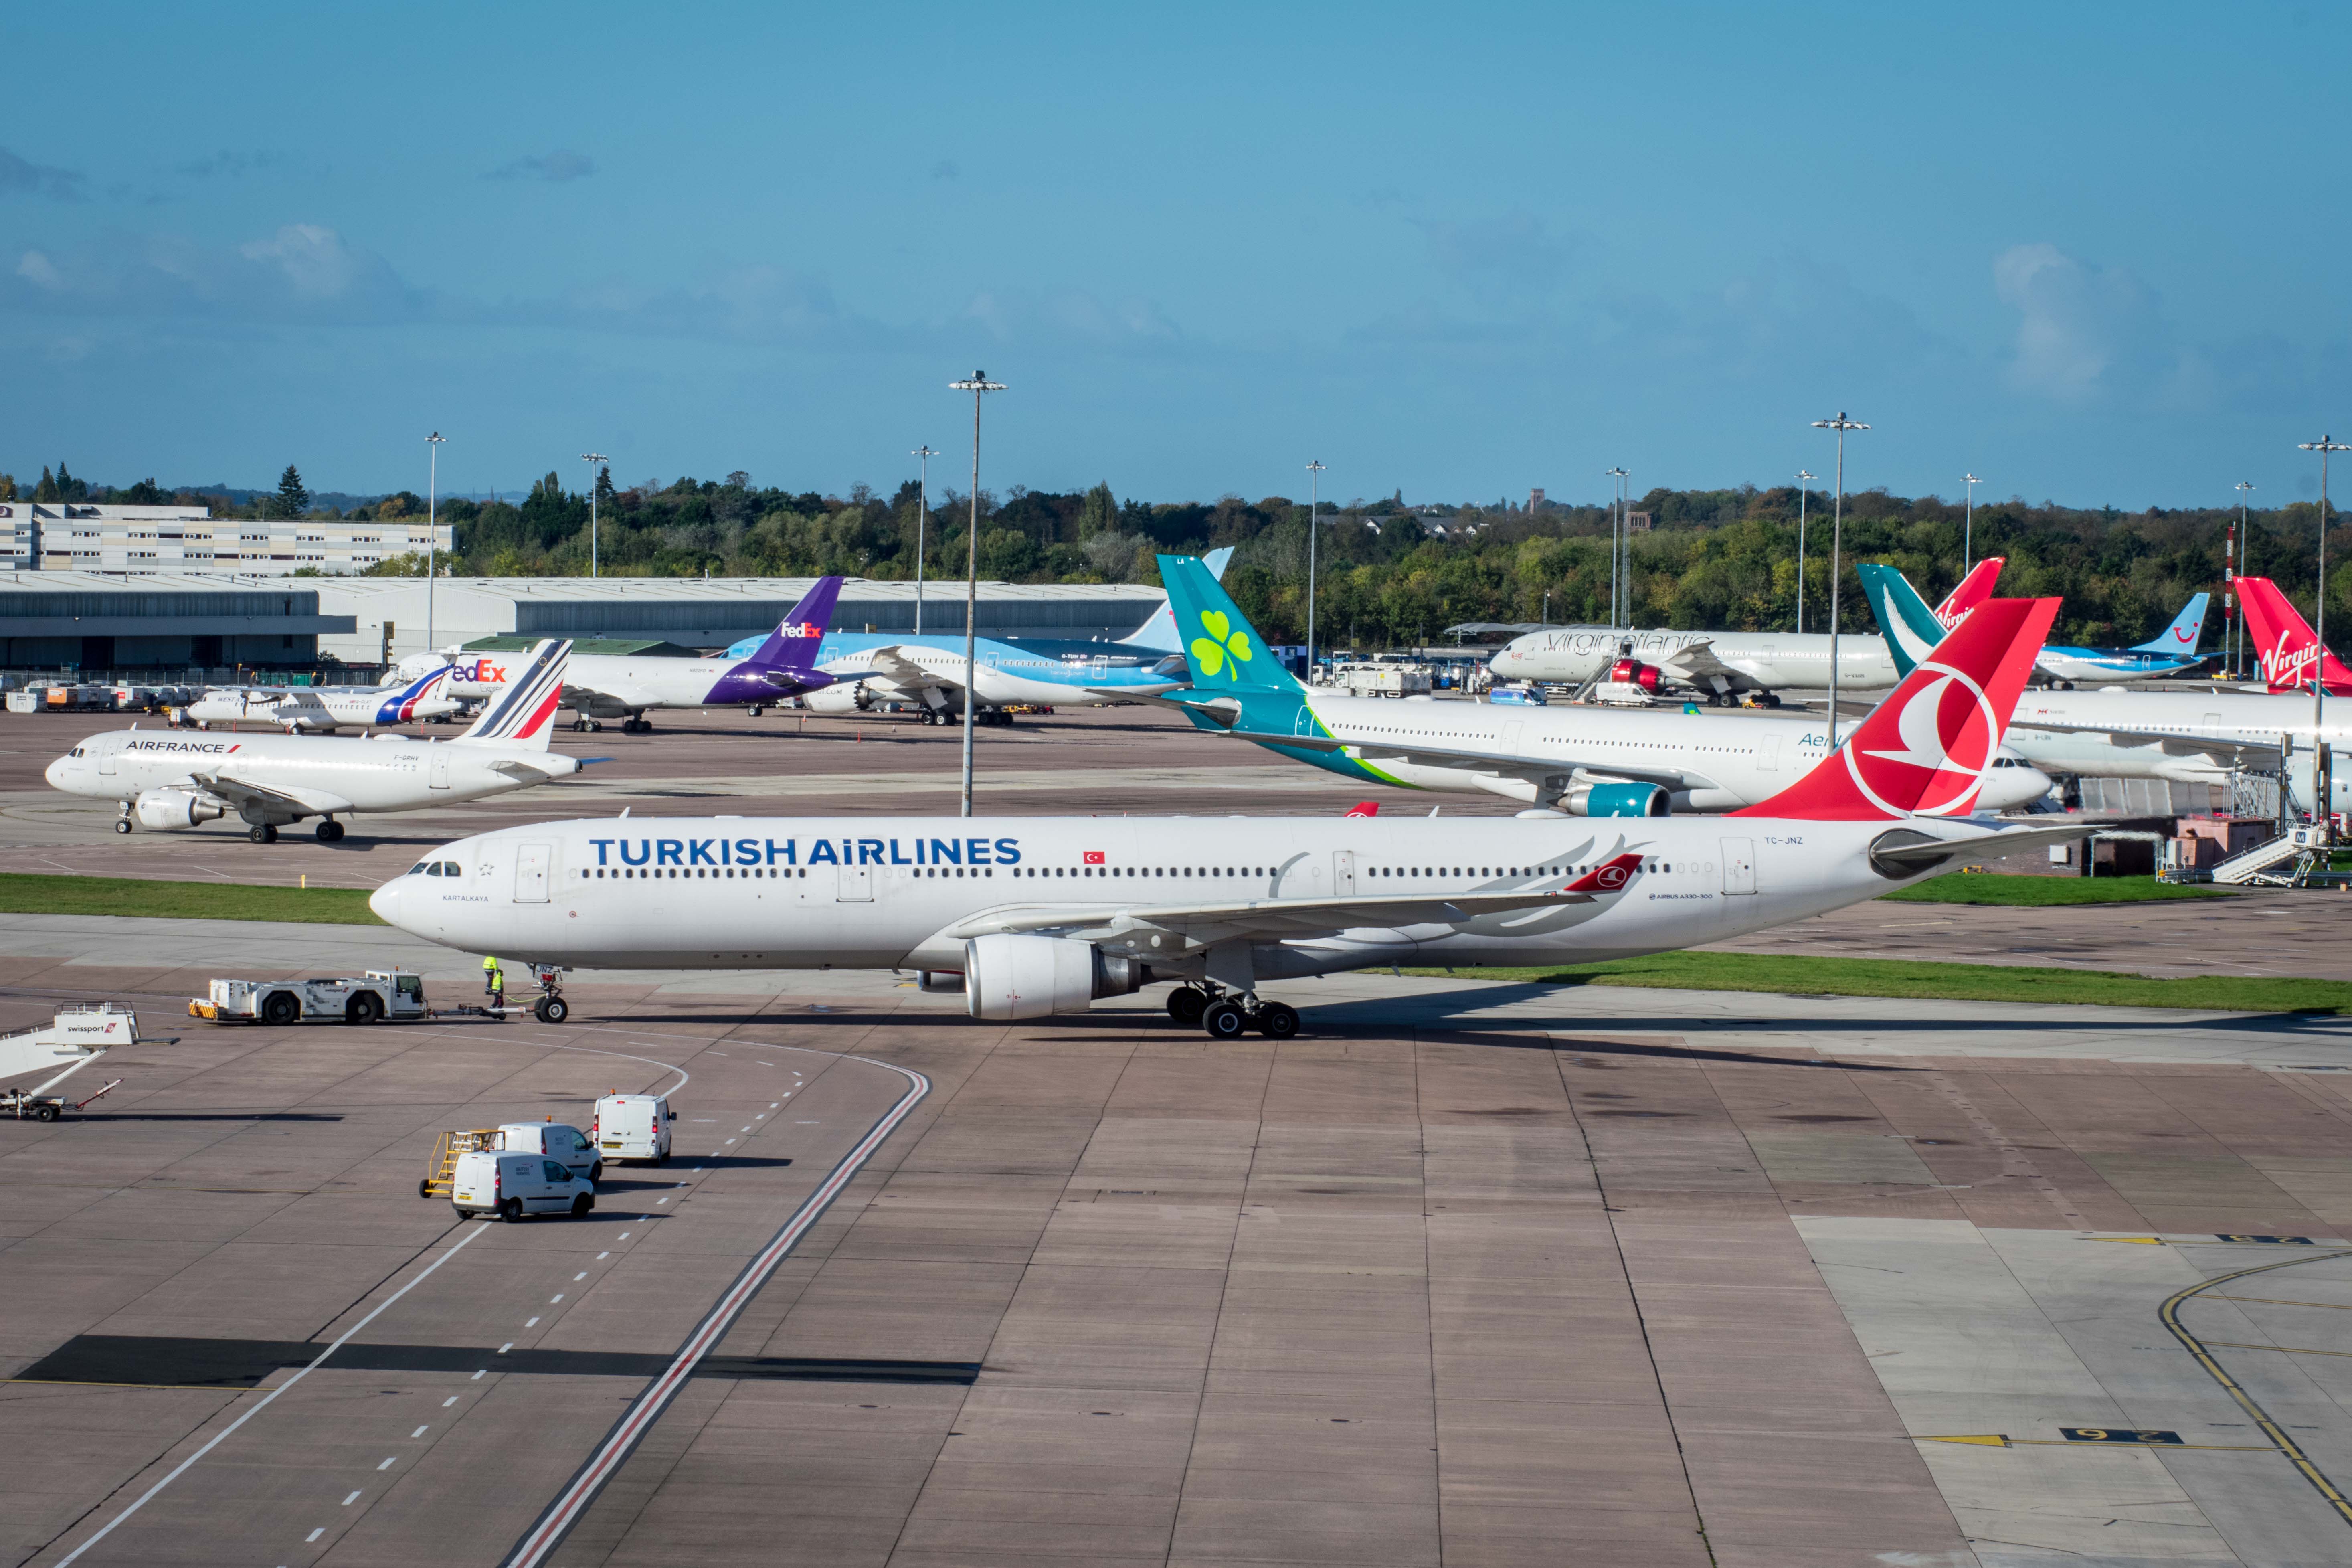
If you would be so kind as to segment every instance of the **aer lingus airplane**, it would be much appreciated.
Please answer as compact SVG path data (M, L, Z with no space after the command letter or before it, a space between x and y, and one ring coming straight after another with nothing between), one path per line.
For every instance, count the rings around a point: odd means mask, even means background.
M1278 1039L1300 1026L1296 1010L1257 994L1262 982L1391 963L1517 964L1580 962L1665 951L1733 937L1864 900L1939 871L2081 834L1965 815L1991 773L2001 734L2058 602L1995 600L1980 607L1859 727L1832 759L1763 804L1728 818L1102 817L598 818L515 826L449 843L372 894L371 908L396 927L447 946L579 967L720 969L911 968L963 974L969 1012L997 1021L1086 1011L1096 999L1176 981L1169 1012L1225 1039L1254 1027ZM1244 656L1229 628L1218 658Z
M344 837L343 816L415 810L499 795L575 773L583 762L548 750L570 642L541 642L514 666L514 676L466 733L444 742L389 733L373 737L190 735L184 731L129 730L90 736L51 763L44 775L52 786L70 794L121 802L116 831L186 829L232 815L246 825L254 842L276 842L281 826L315 816L319 840L331 843Z
M1159 700L1180 708L1202 731L1230 735L1349 778L1419 789L1496 795L1576 816L1664 816L1672 811L1721 812L1758 804L1785 788L1828 755L1827 725L1820 720L1756 716L1712 720L1669 712L1354 697L1308 689L1272 659L1242 612L1197 560L1162 555L1159 568L1187 642L1193 685ZM2021 807L2048 793L2052 781L2018 757L2001 752L1970 808L1998 811Z

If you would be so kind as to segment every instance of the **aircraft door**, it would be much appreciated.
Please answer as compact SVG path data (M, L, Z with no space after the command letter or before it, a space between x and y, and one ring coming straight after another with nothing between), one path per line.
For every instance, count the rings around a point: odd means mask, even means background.
M1726 895L1752 895L1758 892L1753 840L1747 838L1725 838L1720 841L1723 854L1723 890Z
M1333 853L1333 895L1339 897L1352 897L1357 895L1355 853L1351 850L1338 850Z
M1525 727L1524 721L1515 721L1505 723L1502 730L1502 749L1507 753L1518 753L1520 747L1521 736Z
M839 868L836 902L873 901L873 868L864 866Z
M450 787L448 753L436 746L431 749L428 774L429 788L446 789Z
M100 777L115 777L118 770L119 753L111 749L101 752L99 758L98 772Z
M1309 703L1302 701L1297 708L1294 714L1294 734L1303 737L1318 736L1318 731L1316 720Z
M552 846L544 842L520 845L516 861L513 902L543 903L549 901L548 881Z
M2203 716L2203 728L2206 735L2210 738L2218 739L2221 737L2223 729L2223 716L2217 712L2209 712Z
M1761 737L1758 753L1759 769L1768 772L1779 772L1780 737L1775 733Z

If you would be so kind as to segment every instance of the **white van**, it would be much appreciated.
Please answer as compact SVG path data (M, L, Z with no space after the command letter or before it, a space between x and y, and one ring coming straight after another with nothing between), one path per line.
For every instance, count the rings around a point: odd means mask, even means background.
M594 1185L551 1155L475 1150L459 1155L453 1177L452 1204L460 1219L473 1214L494 1215L506 1221L519 1221L527 1214L567 1213L579 1217L594 1209Z
M666 1097L655 1095L613 1095L598 1100L589 1138L604 1159L613 1161L634 1160L664 1164L670 1160L675 1110L668 1106Z
M540 1123L512 1123L500 1125L501 1147L507 1151L540 1153L561 1161L572 1171L593 1181L602 1178L604 1162L590 1140L576 1128L550 1121Z

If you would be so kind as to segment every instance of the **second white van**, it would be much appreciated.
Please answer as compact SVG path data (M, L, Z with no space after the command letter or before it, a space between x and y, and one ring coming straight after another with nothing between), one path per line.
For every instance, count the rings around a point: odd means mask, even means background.
M564 1163L572 1172L593 1180L602 1179L603 1161L591 1141L576 1128L550 1121L540 1123L512 1123L500 1125L501 1145L506 1151L541 1153Z
M477 1150L459 1155L453 1176L452 1204L460 1218L478 1214L514 1222L530 1214L568 1213L577 1217L594 1209L594 1184L555 1159L544 1154Z
M654 1095L614 1095L598 1100L590 1132L591 1142L604 1159L614 1162L627 1160L666 1164L670 1159L675 1112L664 1097Z

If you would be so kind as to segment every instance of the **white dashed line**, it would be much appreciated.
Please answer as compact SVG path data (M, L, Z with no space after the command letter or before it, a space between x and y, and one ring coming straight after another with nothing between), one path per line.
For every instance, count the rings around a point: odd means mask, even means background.
M392 1467L397 1460L397 1456L386 1458L377 1468L380 1472Z
M534 1316L528 1320L525 1325L526 1329L535 1327L540 1321L539 1316Z
M560 1293L551 1299L550 1305L558 1304L564 1299L563 1293Z
M457 1403L458 1396L453 1395L445 1400L442 1407L446 1409ZM477 1377L483 1375L478 1372L473 1375Z
M730 1146L739 1141L733 1138L726 1139L726 1144Z
M584 1279L586 1276L585 1270L575 1275L575 1282Z
M503 1355L512 1349L512 1342L509 1342L501 1346L497 1353Z
M324 1533L324 1527L319 1527L314 1529L306 1539L306 1542L315 1542Z
M632 1233L625 1232L620 1234L617 1239L623 1241L627 1240ZM602 1256L609 1256L607 1255L599 1255Z
M773 1068L776 1064L762 1061L758 1065Z
M354 1489L343 1500L341 1506L349 1507L362 1495L362 1491Z
M670 1200L667 1196L657 1200L657 1206L662 1205L666 1205Z
M419 1426L412 1434L412 1439L422 1436L429 1430L429 1426Z
M598 1253L597 1260L604 1260L609 1258L611 1255L609 1251Z
M772 1110L780 1108L780 1102L772 1102L771 1109Z

